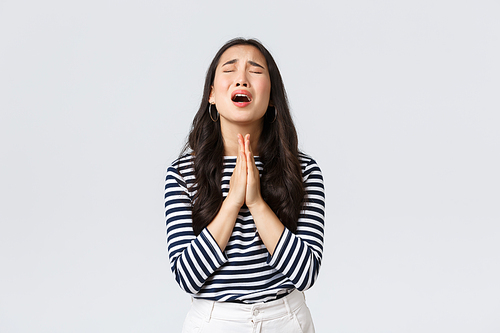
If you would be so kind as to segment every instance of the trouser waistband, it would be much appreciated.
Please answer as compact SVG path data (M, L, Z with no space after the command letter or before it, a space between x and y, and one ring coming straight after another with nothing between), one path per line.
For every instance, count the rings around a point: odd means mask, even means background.
M193 310L205 317L208 322L211 318L218 319L239 321L242 320L268 320L282 317L286 315L290 315L305 303L305 298L303 292L296 290L286 296L277 300L263 303L248 304L224 302L219 302L202 299L198 299L194 298L192 306Z

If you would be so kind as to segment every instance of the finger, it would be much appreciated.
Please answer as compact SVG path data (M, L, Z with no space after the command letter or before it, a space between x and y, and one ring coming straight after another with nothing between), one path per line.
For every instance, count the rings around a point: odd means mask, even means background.
M247 134L245 137L245 151L246 155L250 154L253 158L253 153L251 149L250 136L250 134Z
M247 188L246 192L245 201L247 205L251 205L255 203L261 197L260 190L260 178L259 171L256 165L251 147L250 139L250 135L247 134L245 137L245 146L247 169Z
M242 134L238 134L240 139L240 144L239 148L240 150L240 154L244 157L243 160L246 160L245 142L245 139Z
M247 134L245 137L245 151L247 152L251 152L250 135L251 134Z
M241 175L245 176L247 173L247 159L245 154L244 151L240 151L240 156L241 162L239 168Z
M249 200L251 201L256 189L255 186L257 185L255 177L255 164L253 164L251 158L251 153L247 151L246 155L247 169L247 173L246 188L247 186L246 198L247 202Z
M255 166L254 155L252 149L251 150L250 134L247 134L245 137L245 150L247 157L247 162L249 166Z
M241 150L242 141L241 139L241 135L239 134L237 135L238 147L239 151L237 155L237 158L239 158Z
M237 158L236 167L241 175L246 175L246 160L245 147L244 140L243 136L239 133L238 135L238 139L239 151Z
M239 147L240 151L245 151L245 140L243 136L239 133L238 134L238 139Z
M244 140L242 135L240 134L237 135L237 136L239 152L238 153L236 156L237 158L236 163L237 167L242 161L242 151L244 154ZM245 158L247 157L243 155L245 157L243 160L247 159Z

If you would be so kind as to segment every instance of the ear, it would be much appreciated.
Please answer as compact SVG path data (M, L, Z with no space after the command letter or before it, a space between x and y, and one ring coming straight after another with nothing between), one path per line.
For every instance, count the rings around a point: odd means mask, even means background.
M211 88L211 89L209 97L209 103L211 104L215 104L215 99L213 95L214 95L214 89L212 85Z

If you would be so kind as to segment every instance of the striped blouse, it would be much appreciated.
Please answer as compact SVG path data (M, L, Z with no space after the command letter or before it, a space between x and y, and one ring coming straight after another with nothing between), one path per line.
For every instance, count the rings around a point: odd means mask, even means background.
M191 187L195 182L192 155L185 155L174 161L167 171L165 190L166 238L171 269L179 286L194 297L217 301L233 301L247 303L263 302L276 299L296 289L303 291L311 287L317 278L322 259L324 228L324 188L321 170L313 159L303 154L299 154L307 200L300 214L296 234L285 228L272 255L271 256L260 238L250 212L246 206L240 210L231 236L225 250L221 250L206 227L198 236L193 233L191 215L193 193ZM236 163L236 157L225 157L222 182L223 197L227 196L229 189L229 182ZM262 174L262 164L257 156L254 163Z

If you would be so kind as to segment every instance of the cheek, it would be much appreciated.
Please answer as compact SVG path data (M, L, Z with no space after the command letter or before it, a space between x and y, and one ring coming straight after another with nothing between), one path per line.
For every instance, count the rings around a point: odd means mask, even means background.
M269 99L270 95L271 86L269 82L262 82L259 86L259 91L262 96L266 98L264 99Z
M225 93L227 90L227 83L228 85L227 79L215 77L213 87L215 95L219 95Z
M266 79L263 83L263 89L268 96L270 95L271 87L271 83L269 79Z

